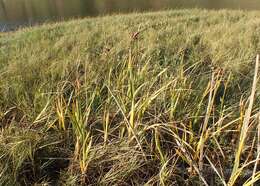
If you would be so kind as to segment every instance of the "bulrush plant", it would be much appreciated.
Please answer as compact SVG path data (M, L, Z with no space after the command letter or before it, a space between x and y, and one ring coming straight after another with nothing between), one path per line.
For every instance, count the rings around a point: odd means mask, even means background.
M260 136L259 105L259 55L254 59L259 50L259 13L255 12L182 10L155 13L124 15L71 21L26 29L2 35L0 41L0 185L122 185L222 185L226 186L245 185L258 185L260 177L259 164L259 140Z

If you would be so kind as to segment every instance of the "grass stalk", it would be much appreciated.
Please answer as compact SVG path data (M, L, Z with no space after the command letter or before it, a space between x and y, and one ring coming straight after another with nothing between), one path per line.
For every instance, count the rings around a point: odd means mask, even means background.
M243 151L246 139L250 121L251 115L251 114L253 107L254 100L256 89L258 75L259 65L259 55L257 55L256 59L254 75L252 87L251 94L249 98L249 104L247 109L245 115L240 133L239 141L236 153L233 169L228 185L231 186L232 186L235 184L237 177L238 169L239 171L240 161L241 155Z

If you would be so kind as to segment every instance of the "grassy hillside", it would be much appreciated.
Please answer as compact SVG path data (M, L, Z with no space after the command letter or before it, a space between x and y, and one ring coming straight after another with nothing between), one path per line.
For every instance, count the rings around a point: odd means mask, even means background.
M0 35L0 185L34 185L38 184L61 185L217 185L250 185L260 179L260 172L257 163L259 158L260 122L259 108L260 98L260 87L257 83L256 56L260 51L260 12L188 10L180 10L155 13L121 15L70 21L61 23L45 25Z

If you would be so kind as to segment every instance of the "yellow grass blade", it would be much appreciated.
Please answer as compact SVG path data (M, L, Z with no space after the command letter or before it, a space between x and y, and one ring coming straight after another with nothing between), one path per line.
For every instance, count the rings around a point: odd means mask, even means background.
M234 184L238 176L238 170L239 168L241 155L243 151L249 125L251 113L253 108L254 98L256 90L257 79L258 75L259 63L259 55L257 55L256 60L254 76L252 88L251 93L249 100L249 104L247 109L245 115L242 127L240 133L240 135L238 147L236 154L233 168L231 176L228 185L231 186Z

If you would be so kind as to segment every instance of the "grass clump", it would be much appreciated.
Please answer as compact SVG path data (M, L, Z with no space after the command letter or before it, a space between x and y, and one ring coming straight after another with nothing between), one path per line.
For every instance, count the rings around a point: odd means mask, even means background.
M1 126L0 139L0 185L35 185L39 184L60 185L221 185L250 185L259 183L259 100L258 67L259 60L255 60L260 48L259 12L226 11L180 10L153 13L124 15L78 20L29 28L0 36L0 122Z

